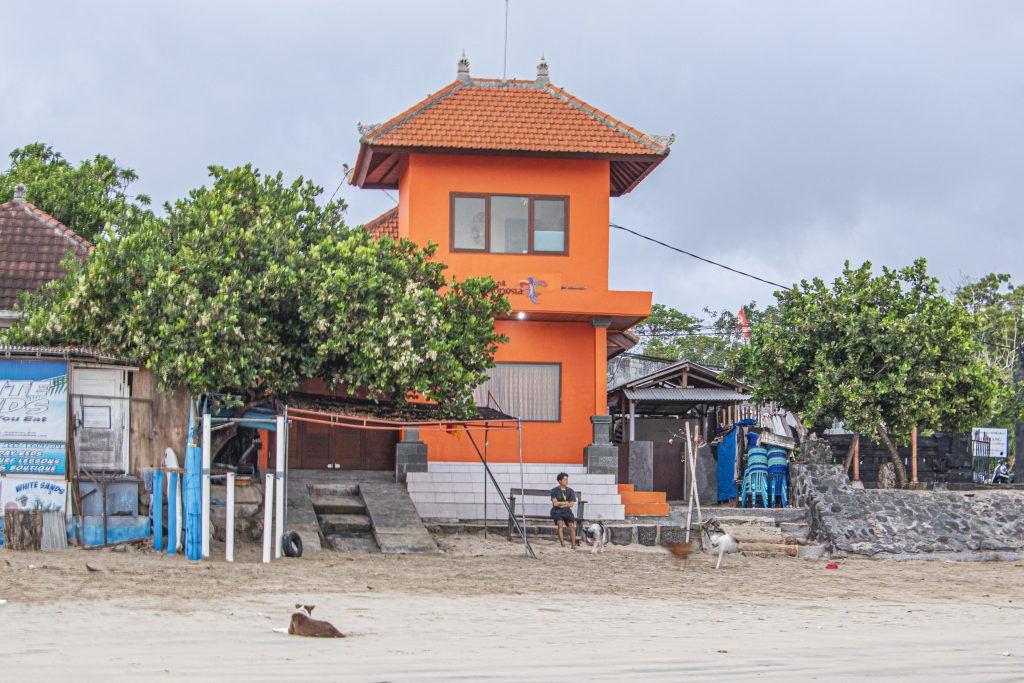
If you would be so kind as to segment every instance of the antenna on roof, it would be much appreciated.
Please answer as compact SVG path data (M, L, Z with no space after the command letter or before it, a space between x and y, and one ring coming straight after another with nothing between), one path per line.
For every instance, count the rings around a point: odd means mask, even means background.
M503 64L502 81L506 81L507 61L508 31L509 0L505 0L505 9L504 42Z

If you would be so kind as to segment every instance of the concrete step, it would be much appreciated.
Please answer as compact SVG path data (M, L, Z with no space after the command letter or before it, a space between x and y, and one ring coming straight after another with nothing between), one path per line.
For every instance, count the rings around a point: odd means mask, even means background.
M316 511L321 514L366 514L366 508L365 504L360 497L353 495L317 495L311 497L312 503Z
M345 536L329 535L327 539L329 547L333 550L340 552L369 553L379 553L381 550L372 536L362 537Z
M623 503L627 505L637 503L666 503L666 495L664 492L650 491L620 491L619 495Z
M639 503L624 503L624 512L626 516L652 516L667 517L669 514L669 506L667 503L647 502Z
M330 536L335 535L342 535L366 533L370 533L373 528L370 517L366 515L350 514L319 514L320 525L326 535Z
M783 555L793 557L797 556L799 546L793 545L774 544L766 543L745 543L741 542L739 546L739 550L743 555L750 556L774 556Z

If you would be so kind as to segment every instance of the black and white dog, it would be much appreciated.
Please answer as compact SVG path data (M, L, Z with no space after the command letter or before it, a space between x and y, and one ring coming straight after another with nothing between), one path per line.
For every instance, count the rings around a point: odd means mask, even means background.
M587 527L586 531L588 543L591 547L591 553L603 552L609 541L609 534L606 525L599 519Z

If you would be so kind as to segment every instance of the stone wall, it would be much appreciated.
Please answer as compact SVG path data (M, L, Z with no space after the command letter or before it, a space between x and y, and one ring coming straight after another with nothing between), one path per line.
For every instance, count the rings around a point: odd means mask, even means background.
M792 464L791 475L795 505L808 507L813 539L830 545L834 553L849 553L888 559L1019 559L1024 557L1024 490L979 490L968 492L890 490L858 490L853 488L840 465L816 464Z
M918 480L923 483L972 483L972 459L969 434L937 433L933 435L918 437ZM879 468L882 464L890 462L890 453L884 445L862 435L859 446L860 462L860 478L869 487L877 480ZM839 462L843 462L852 440L852 434L838 434L825 436ZM911 469L910 465L911 447L907 444L898 447L909 478Z

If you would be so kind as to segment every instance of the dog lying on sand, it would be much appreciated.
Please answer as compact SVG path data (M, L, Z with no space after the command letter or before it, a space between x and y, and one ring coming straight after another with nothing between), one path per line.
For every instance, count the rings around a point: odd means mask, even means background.
M291 635L322 638L342 638L347 637L327 621L312 619L311 614L315 606L295 604L296 610L293 614L288 629L273 629L277 632L285 632Z

